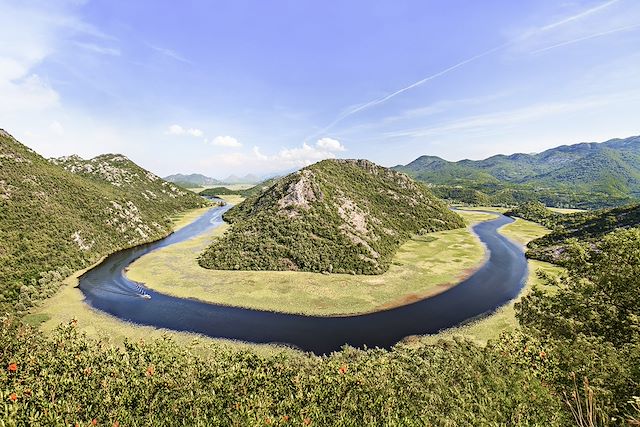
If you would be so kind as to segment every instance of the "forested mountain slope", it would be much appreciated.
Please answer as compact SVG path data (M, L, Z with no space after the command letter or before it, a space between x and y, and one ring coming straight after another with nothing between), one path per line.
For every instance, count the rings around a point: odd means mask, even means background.
M458 215L452 212L423 185L400 173L376 165L366 160L324 160L276 181L261 192L249 196L244 202L230 210L224 217L233 225L220 240L216 241L201 255L200 264L207 268L220 269L283 270L377 274L386 270L397 247L413 234L461 227L465 224Z
M202 206L207 202L196 195L166 182L120 155L103 155L90 160L83 160L77 156L48 160L21 144L5 131L0 130L0 303L9 308L19 300L18 310L43 294L51 274L57 275L86 266L113 251L163 237L170 232L171 216L190 208Z
M479 190L493 197L496 203L509 202L516 203L528 200L539 200L556 205L577 205L581 202L574 195L590 195L598 199L598 203L603 205L607 203L607 198L616 198L615 202L623 203L640 196L640 136L635 136L624 139L614 139L601 143L583 143L553 148L537 154L528 154L498 155L479 161L467 160L452 162L433 156L423 156L406 165L397 166L393 169L404 172L417 179L435 185L445 185L439 192L446 192L457 186Z

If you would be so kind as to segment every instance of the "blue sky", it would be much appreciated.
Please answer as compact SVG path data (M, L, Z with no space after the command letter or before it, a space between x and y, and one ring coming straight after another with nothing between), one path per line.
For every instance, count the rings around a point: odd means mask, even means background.
M327 157L367 158L385 166L406 163L423 154L438 155L450 160L483 158L497 153L534 152L558 145L640 134L640 2L636 0L532 1L491 0L343 1L144 1L50 1L0 1L0 126L40 153L50 157L74 153L89 157L106 152L119 152L157 173L200 172L214 177L250 173L265 174L296 168Z

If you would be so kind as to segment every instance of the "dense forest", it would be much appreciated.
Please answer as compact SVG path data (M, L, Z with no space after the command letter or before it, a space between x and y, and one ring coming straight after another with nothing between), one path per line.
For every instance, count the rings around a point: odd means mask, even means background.
M415 182L405 175L376 165L368 161L324 160L278 180L265 190L254 194L225 214L225 219L232 223L230 229L201 255L199 262L203 267L216 269L289 270L362 274L377 274L386 271L397 248L413 234L463 227L464 223L458 215L452 212L422 184Z
M0 131L0 311L25 310L36 300L52 294L58 281L73 271L89 265L101 257L119 249L158 239L171 232L172 216L189 208L204 206L206 201L192 193L166 182L120 155L103 155L90 160L84 160L76 156L50 160L45 159L20 143L5 131Z
M463 185L437 185L429 184L430 190L439 197L451 203L478 206L490 206L511 207L530 202L539 202L547 206L562 208L597 209L614 207L640 201L636 196L614 196L610 194L597 192L585 192L574 189L557 189L527 185L503 183L487 183L469 182Z
M181 183L192 186L195 188L205 186L216 185L221 184L221 181L206 176L201 174L174 174L162 178L166 181L171 182L177 185Z

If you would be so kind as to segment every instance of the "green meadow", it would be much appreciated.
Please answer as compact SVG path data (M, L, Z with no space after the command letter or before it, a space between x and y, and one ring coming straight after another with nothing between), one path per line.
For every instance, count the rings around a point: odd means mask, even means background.
M481 264L485 256L483 246L468 228L431 233L421 236L415 236L399 248L388 271L380 275L325 274L301 272L207 270L198 265L197 256L213 239L226 231L228 226L224 225L208 234L158 250L141 258L131 265L127 273L128 277L158 291L180 297L197 299L220 304L275 311L319 315L341 315L370 312L405 304L434 295L447 289L466 277ZM463 213L468 223L489 219L494 216L480 213Z

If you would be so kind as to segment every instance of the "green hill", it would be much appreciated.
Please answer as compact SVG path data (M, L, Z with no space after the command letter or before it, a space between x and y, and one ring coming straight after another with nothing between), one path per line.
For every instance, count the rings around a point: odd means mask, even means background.
M406 165L393 168L417 179L434 185L449 186L459 186L480 191L488 195L494 204L516 204L528 200L537 200L555 206L594 207L628 203L634 199L640 197L640 136L614 140L601 143L585 143L557 147L538 154L528 154L498 155L479 161L466 160L451 162L432 156L422 156Z
M111 154L100 156L90 160L84 160L76 156L47 160L17 141L5 131L0 131L0 308L10 307L18 301L16 308L26 308L32 300L37 299L52 291L46 287L52 275L57 277L90 264L107 254L122 248L158 239L170 232L171 216L190 208L203 206L205 202L201 198L186 190L180 189L136 165L124 156Z
M224 217L233 225L220 240L216 241L201 255L199 262L203 267L216 269L281 270L375 274L384 272L388 267L395 250L413 234L461 227L465 224L458 215L452 212L423 185L414 181L405 175L376 165L366 160L324 160L280 179L259 193L251 195L242 203L230 210Z
M221 183L221 181L209 177L201 174L175 174L164 177L164 180L177 184L180 183L188 184L192 184L192 186L186 188L195 188L203 186L217 185Z
M555 212L549 209L542 203L534 201L530 201L522 204L511 210L506 212L505 215L514 217L518 217L541 224L548 228L552 229L557 226L565 215Z
M546 208L541 203L531 202L518 207L506 213L506 215L515 216L542 224L553 230L551 233L532 241L528 245L527 257L561 264L567 259L567 248L573 240L585 242L592 246L614 231L621 229L640 227L640 204L636 204L609 209L605 209L567 214L556 213Z

